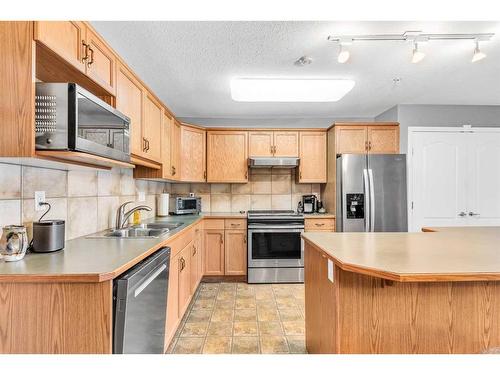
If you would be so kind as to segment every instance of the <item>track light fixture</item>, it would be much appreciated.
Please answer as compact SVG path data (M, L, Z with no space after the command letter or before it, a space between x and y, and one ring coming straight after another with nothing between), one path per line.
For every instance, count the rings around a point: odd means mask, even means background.
M418 49L418 42L415 41L414 43L414 47L413 49L411 62L414 63L418 63L424 59L426 54Z
M487 56L484 52L480 51L479 46L479 42L476 38L475 45L475 47L473 55L471 62L474 63L483 59Z
M486 54L480 51L479 46L479 42L488 41L496 34L492 33L458 34L427 34L420 31L406 31L401 34L385 34L363 35L356 35L328 36L327 40L334 42L339 44L339 52L337 57L338 63L344 63L348 61L350 57L349 51L344 48L346 39L351 43L360 41L365 42L402 41L413 42L412 63L418 63L424 59L425 53L419 50L419 43L423 41L444 40L450 41L461 40L472 40L476 42L472 62L476 62L485 58Z

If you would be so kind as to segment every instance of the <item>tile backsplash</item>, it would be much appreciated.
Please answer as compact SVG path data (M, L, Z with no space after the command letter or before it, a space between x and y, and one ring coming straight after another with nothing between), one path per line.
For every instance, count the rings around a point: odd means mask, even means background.
M141 212L142 218L154 217L156 211L156 196L164 191L176 195L186 195L192 192L202 198L202 207L204 212L237 212L252 209L295 209L303 194L315 194L320 197L320 184L296 184L295 179L295 170L285 169L251 169L248 184L172 183L134 179L130 169L114 169L110 171L76 170L68 171L0 163L0 227L11 224L25 224L31 232L31 223L39 219L43 211L34 211L34 191L45 191L47 201L52 207L46 219L62 219L66 221L66 239L72 239L109 228L114 225L115 214L119 205L127 201L133 201L135 205L146 204L152 208L152 212ZM138 192L145 192L146 202L137 202Z
M191 192L202 198L202 210L206 212L233 212L246 211L252 209L292 209L296 210L298 202L302 199L302 195L309 194L314 194L320 197L320 184L297 184L295 178L295 169L250 169L249 182L245 184L219 184L197 183L188 184L184 183L171 184L171 194L185 195Z
M114 169L110 171L76 170L69 171L4 164L0 163L0 227L11 224L23 224L30 227L32 222L38 220L44 211L34 211L34 191L45 191L46 199L52 206L51 210L45 218L50 219L62 219L66 221L66 240L90 234L113 226L116 211L119 205L127 201L133 201L135 205L145 204L153 208L151 212L141 212L142 218L153 217L156 211L156 196L160 193L170 191L170 183L140 180L134 180L131 169ZM137 202L138 192L145 192L146 202Z

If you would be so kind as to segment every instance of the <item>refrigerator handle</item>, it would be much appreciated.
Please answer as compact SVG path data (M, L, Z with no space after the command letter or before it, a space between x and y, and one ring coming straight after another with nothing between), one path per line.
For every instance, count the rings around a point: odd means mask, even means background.
M373 171L370 167L370 169L368 169L369 183L369 196L370 194L369 202L370 206L369 210L370 214L369 216L370 220L370 231L374 233L375 215L375 205L374 190L374 186Z
M371 218L371 205L370 192L370 188L368 180L368 171L367 169L363 169L363 188L365 200L365 232L370 232Z

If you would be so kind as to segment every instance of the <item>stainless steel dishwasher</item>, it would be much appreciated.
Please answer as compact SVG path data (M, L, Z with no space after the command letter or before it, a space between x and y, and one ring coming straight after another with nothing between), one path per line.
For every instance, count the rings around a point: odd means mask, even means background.
M168 286L170 251L169 246L159 250L114 280L113 290L114 312L113 353L140 353L149 354L164 353L164 343Z

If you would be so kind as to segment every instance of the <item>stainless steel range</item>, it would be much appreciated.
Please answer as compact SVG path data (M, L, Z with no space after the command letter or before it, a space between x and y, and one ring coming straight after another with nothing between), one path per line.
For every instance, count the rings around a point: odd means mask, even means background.
M304 279L304 244L300 234L304 231L304 216L293 211L283 210L265 210L261 211L248 211L248 283L302 283Z

